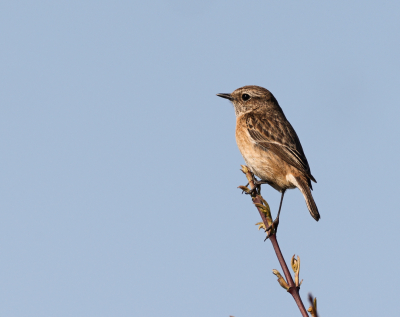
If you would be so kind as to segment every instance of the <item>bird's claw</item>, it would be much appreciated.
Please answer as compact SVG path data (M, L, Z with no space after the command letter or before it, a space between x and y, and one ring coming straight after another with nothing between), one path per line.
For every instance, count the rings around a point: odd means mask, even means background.
M273 234L276 234L277 232L278 227L279 223L279 217L277 217L274 221L269 227L265 229L265 224L264 226L265 232L269 231L267 237L263 240L265 241L272 235L272 231L269 230L274 229L273 232Z
M264 223L265 222L259 222L255 224L258 225L258 230L262 229L265 231L263 232L268 232L268 234L266 238L263 240L266 241L272 234L276 234L279 223L279 218L276 218L272 224L270 226L266 227ZM273 230L273 231L271 230L272 228Z
M247 194L250 193L250 189L246 186L248 186L248 184L245 186L238 186L238 188L242 189L242 194L245 193Z

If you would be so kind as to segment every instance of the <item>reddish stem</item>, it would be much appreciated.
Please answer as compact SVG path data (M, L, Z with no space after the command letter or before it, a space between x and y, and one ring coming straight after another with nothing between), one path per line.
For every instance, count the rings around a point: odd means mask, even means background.
M292 295L303 317L309 317L307 312L301 299L299 292L300 287L296 287L292 277L285 261L279 246L275 233L274 233L268 237L271 242L286 279L289 288L288 292ZM263 222L267 229L270 225L270 224L265 214L262 209L257 207ZM245 173L249 183L251 189L255 188L254 182L253 180L253 176L249 170L247 173ZM262 204L262 202L257 195L252 195L253 203L258 204Z

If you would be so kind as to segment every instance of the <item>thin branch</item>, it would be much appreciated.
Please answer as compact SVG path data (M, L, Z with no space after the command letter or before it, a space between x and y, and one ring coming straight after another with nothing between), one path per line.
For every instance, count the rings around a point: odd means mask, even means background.
M317 302L315 297L314 299L311 293L308 294L308 298L310 305L309 309L308 307L308 312L310 312L311 316L314 317L318 317L317 308Z
M308 317L308 314L300 297L299 292L300 287L295 284L283 256L278 243L275 230L269 210L269 206L267 211L263 207L263 203L266 203L264 199L253 190L252 198L253 202L256 206L259 212L265 227L268 228L272 225L271 229L268 232L268 237L272 244L277 257L286 278L287 283L289 287L287 291L292 295L303 317ZM256 187L254 183L254 176L250 170L245 166L242 165L242 171L244 172L249 183L249 186L251 190L255 189Z

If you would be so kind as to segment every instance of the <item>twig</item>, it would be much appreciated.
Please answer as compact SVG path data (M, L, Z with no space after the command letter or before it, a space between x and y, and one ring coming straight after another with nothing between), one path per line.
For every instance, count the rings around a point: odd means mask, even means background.
M279 262L281 266L287 281L288 287L287 291L292 295L303 317L308 317L308 314L300 297L299 292L300 287L295 284L284 259L279 246L276 236L275 230L269 210L268 204L267 205L268 208L263 208L266 203L264 199L259 195L253 193L251 197L253 202L256 206L259 212L263 222L265 228L272 226L268 233L268 237L272 244L277 257ZM249 183L250 189L254 189L256 187L254 183L254 176L250 170L245 166L242 165L242 170L245 174L247 179ZM240 186L241 189L245 190L243 186Z
M315 297L314 299L311 293L308 294L308 298L310 305L309 309L308 307L308 312L310 313L312 317L318 317L317 308L317 301Z

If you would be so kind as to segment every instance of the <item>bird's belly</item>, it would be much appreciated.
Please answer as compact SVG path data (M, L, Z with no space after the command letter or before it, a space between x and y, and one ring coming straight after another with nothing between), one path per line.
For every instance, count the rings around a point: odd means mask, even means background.
M274 188L279 191L285 190L291 188L295 188L294 184L292 184L287 176L291 173L291 167L272 152L263 150L250 141L241 140L237 138L238 147L247 165L255 175L262 180L267 182Z

